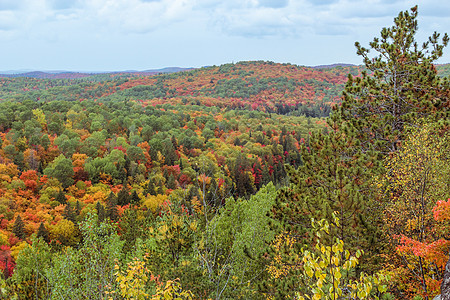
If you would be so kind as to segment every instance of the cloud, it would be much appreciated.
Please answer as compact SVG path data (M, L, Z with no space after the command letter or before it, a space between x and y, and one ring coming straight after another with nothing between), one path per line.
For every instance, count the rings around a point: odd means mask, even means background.
M101 28L109 28L130 33L143 33L150 32L159 28L164 27L171 23L180 21L189 12L190 8L187 0L172 0L150 1L128 0L118 0L105 2L100 0L87 1L84 10L90 14L86 17Z
M76 0L49 0L48 5L49 3L50 8L56 10L61 10L70 9L78 6L79 4L80 3Z
M2 10L4 11L0 11L0 30L7 31L11 30L15 28L16 28L18 22L13 11L7 10Z
M282 8L287 6L289 2L288 0L259 0L258 3L261 7L276 8Z
M21 7L21 1L17 0L0 0L0 11L3 10L15 10Z

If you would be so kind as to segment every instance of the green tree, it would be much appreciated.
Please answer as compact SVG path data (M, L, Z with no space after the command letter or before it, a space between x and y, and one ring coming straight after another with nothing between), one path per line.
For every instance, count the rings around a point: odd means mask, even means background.
M374 145L375 149L387 153L396 151L404 136L405 125L411 124L417 119L434 113L448 103L449 95L449 81L440 79L433 64L443 53L443 48L448 45L449 38L445 33L440 43L440 34L435 32L421 48L414 39L418 28L417 19L417 5L409 11L401 12L394 20L395 25L391 27L382 29L380 38L375 38L370 44L370 48L379 54L373 58L369 57L369 50L356 43L357 54L363 57L364 64L368 72L364 71L361 77L354 77L350 75L343 94L343 102L341 106L335 106L336 110L332 115L334 122L342 122L355 128L363 149L368 149L370 144ZM448 110L443 110L435 116L444 119L448 114Z
M15 220L12 231L16 237L22 240L24 240L26 237L25 231L25 227L24 223L21 218L20 215L18 215Z
M57 201L61 204L66 204L67 202L67 201L64 191L61 189L58 193L55 199Z
M68 202L65 206L63 213L64 218L70 221L75 224L76 222L76 216L71 204L69 203Z
M247 200L229 198L224 205L211 221L207 223L201 239L196 247L200 258L201 266L208 277L210 288L210 297L215 298L236 299L240 298L252 299L257 286L266 276L264 255L266 246L274 237L274 232L269 225L272 221L267 215L274 204L277 196L277 190L271 182Z
M74 174L72 163L73 162L62 154L56 158L45 170L44 168L44 174L56 178L61 183L64 188L66 188L73 184L74 181L72 177Z
M106 217L110 219L111 221L115 222L117 221L119 217L117 207L117 198L113 192L110 192L106 202Z
M104 206L99 201L96 203L97 219L98 225L105 220L106 216L106 214Z
M42 221L39 226L36 237L39 238L43 238L41 239L48 243L50 242L49 233Z
M97 226L96 216L88 213L86 220L81 223L80 227L83 238L81 246L77 249L68 246L64 251L53 255L53 263L49 267L45 269L45 276L48 278L49 284L52 288L52 294L50 299L104 299L108 298L108 292L117 290L114 272L115 260L121 260L121 251L123 244L120 240L115 228L110 224L104 221Z
M122 206L126 205L130 203L130 197L128 188L126 182L118 193L117 197L117 201L118 205Z
M281 226L276 231L280 233L284 232L293 239L292 248L278 249L271 247L269 253L271 258L278 257L286 264L293 264L293 253L300 253L300 248L313 244L314 236L310 224L311 217L317 220L324 219L333 224L333 215L335 211L339 212L340 222L331 228L330 236L340 238L351 251L359 248L368 249L366 259L371 258L370 264L367 260L363 266L377 265L380 237L377 225L381 216L381 211L375 200L375 190L372 184L372 178L381 168L376 151L368 151L363 153L359 147L359 141L355 137L356 133L349 130L345 132L336 130L336 126L329 122L333 130L329 134L313 133L310 139L309 147L303 145L301 152L303 163L297 170L287 165L287 170L291 183L289 187L281 189L271 213L274 219L280 221ZM270 284L266 286L267 292L274 293L274 296L283 298L289 295L293 296L292 292L298 284L299 268L290 268L283 277L275 281L271 291ZM332 239L323 239L324 244L331 245Z
M49 246L44 240L39 238L32 238L32 244L22 249L17 259L15 269L13 275L9 280L9 287L16 296L20 299L49 299L51 292L51 285L45 275L46 269L50 267L53 255ZM17 299L10 295L12 299Z

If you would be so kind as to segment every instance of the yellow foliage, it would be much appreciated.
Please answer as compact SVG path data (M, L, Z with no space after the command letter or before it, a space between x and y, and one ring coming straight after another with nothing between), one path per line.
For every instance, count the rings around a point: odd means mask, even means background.
M173 281L169 280L166 284L164 288L157 287L157 291L155 295L153 295L151 299L154 300L189 300L195 299L193 294L190 290L184 291L183 290L178 278L174 280Z
M197 196L194 196L191 201L191 203L195 212L198 214L203 214L203 206L201 202L200 201Z
M74 223L66 219L61 219L56 225L50 226L49 231L53 238L65 243L67 245L73 245L77 244L79 239L78 234L78 230Z
M74 153L72 156L72 163L73 167L83 167L85 163L85 162L88 157L86 154Z
M11 255L14 259L16 262L21 250L26 249L24 248L29 247L29 245L26 241L22 241L18 243L15 246L11 247Z
M8 236L5 231L1 230L3 231L0 231L0 245L9 245L8 238Z
M115 266L116 274L115 272L116 280L119 286L120 295L126 299L131 299L135 300L148 299L149 294L147 293L145 288L148 277L149 272L145 265L145 262L135 258L131 262L127 264L127 270L121 271L119 266L117 260ZM110 292L111 295L115 292Z
M155 212L158 207L164 202L167 200L168 196L166 195L159 194L155 196L151 195L147 196L145 200L144 201L143 205L149 209L153 212Z
M33 109L32 112L38 122L40 123L41 127L41 128L45 129L46 125L46 118L44 112L40 109Z
M295 243L295 239L286 232L277 235L272 243L274 249L276 254L272 261L266 268L271 277L276 279L288 275L289 271L293 269L298 269L299 267L298 265L294 265L283 262L282 256L280 254L282 249L288 249L288 251L292 251ZM296 256L296 260L295 258L294 261L298 261L298 255L292 252L292 255Z
M359 263L358 259L364 253L358 249L354 256L350 255L349 251L344 249L344 242L338 238L335 239L335 243L331 246L324 246L321 241L320 236L320 231L327 232L330 225L326 220L322 220L316 223L313 219L312 222L313 228L318 228L316 235L316 253L302 249L302 253L303 271L305 278L310 278L309 294L313 296L297 294L298 299L303 299L307 298L314 299L339 299L345 294L350 295L351 299L372 299L371 296L372 291L382 293L386 292L387 286L382 284L386 282L391 278L383 273L378 273L372 277L362 272L358 280L344 280L343 274L345 274L355 267ZM339 218L333 214L334 224L339 227ZM374 295L376 300L379 296ZM377 286L377 290L373 289Z
M0 183L3 181L10 183L12 179L13 178L17 176L19 172L16 165L14 164L4 164L0 163Z

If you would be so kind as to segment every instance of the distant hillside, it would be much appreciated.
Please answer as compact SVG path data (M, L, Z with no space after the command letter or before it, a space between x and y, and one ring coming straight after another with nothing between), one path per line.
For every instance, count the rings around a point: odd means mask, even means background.
M439 64L441 65L436 65L437 70L439 75L442 77L449 77L450 75L450 64Z
M35 78L44 79L77 79L92 76L93 74L84 73L72 72L68 72L54 73L38 71L34 71L30 72L11 74L0 74L0 77L6 77L10 78L21 77Z
M362 66L340 64L327 66L309 67L260 61L250 61L193 69L170 68L140 72L123 72L96 74L74 73L50 74L56 77L46 77L40 72L33 72L34 77L0 78L0 99L26 99L46 101L59 100L79 101L91 99L101 102L124 99L124 100L140 102L146 105L173 105L177 104L214 106L224 108L254 110L284 114L300 114L319 117L328 115L332 106L340 102L341 93L347 80L348 73L357 76L364 70ZM450 74L450 65L440 65L436 67L442 76ZM76 78L71 80L69 76Z
M126 71L104 72L95 72L91 73L83 72L56 71L32 71L26 72L16 71L8 71L3 74L0 71L0 77L6 77L10 78L19 77L38 78L43 79L76 79L89 77L99 75L107 75L114 74L127 75L131 76L134 75L147 76L159 74L164 73L171 73L192 70L193 68L167 67L166 68L146 70L142 71L130 70Z
M327 69L339 67L355 67L357 66L352 64L338 63L334 63L336 64L324 65L312 66L312 68L319 69Z

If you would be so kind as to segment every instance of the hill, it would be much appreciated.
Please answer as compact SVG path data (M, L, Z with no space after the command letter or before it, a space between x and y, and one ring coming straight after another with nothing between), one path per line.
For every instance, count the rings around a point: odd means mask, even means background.
M362 70L361 66L339 64L327 66L309 67L260 61L251 61L192 69L170 68L140 72L124 72L93 74L77 73L51 74L54 78L49 78L39 72L34 72L35 77L0 78L0 100L25 99L50 101L55 100L83 100L92 99L103 102L113 99L124 99L141 102L147 105L179 104L186 105L204 105L210 107L256 110L270 113L291 114L321 117L328 115L332 106L340 102L341 93L349 73L356 77ZM438 72L442 77L450 74L450 65L437 65Z
M281 64L269 62L257 61L207 67L167 74L150 75L145 73L113 73L97 74L75 79L26 78L22 77L0 79L0 99L26 99L51 101L52 100L78 100L95 99L102 102L122 98L134 101L144 102L149 105L168 104L203 105L264 111L284 114L296 111L300 114L305 114L313 116L326 116L329 112L331 106L339 102L340 94L346 81L348 72L356 76L362 70L356 66L341 66L319 69L288 64Z

